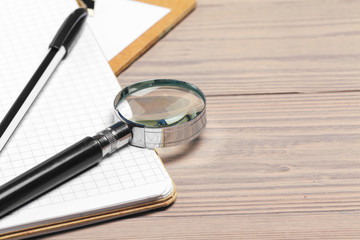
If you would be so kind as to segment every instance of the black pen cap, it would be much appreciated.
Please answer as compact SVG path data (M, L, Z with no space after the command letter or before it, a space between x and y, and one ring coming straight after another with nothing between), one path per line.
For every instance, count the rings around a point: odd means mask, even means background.
M66 49L66 53L64 57L65 58L68 53L76 40L88 14L87 10L84 8L79 8L69 15L60 28L51 43L50 42L49 48L54 48L59 50L62 45Z

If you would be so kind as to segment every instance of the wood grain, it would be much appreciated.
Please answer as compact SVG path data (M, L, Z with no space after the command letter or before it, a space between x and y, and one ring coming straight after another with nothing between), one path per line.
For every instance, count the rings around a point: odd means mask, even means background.
M357 239L360 234L358 226L359 219L358 215L354 214L334 213L330 216L325 213L306 213L302 214L275 214L253 215L235 215L203 217L202 216L182 217L182 216L174 218L168 217L155 217L155 213L144 216L140 216L137 218L146 218L149 220L140 222L135 218L129 218L119 224L115 222L106 223L106 227L99 225L93 226L90 228L77 230L71 234L62 234L63 238L48 238L51 239L97 239L101 240L118 239L218 239L282 239L286 240L291 239Z
M338 210L345 211L358 211L360 207L360 120L360 96L356 93L344 94L318 94L230 97L209 98L208 109L208 128L191 152L182 156L171 156L172 152L168 149L160 153L171 175L178 186L178 198L185 202L171 209L167 216L201 216L282 213L329 212Z
M183 22L129 69L120 75L120 83L125 86L136 81L152 78L175 78L195 83L205 91L208 96L213 95L267 93L290 92L316 92L350 90L359 90L360 66L360 1L320 1L294 0L290 1L272 0L227 0L223 1L213 0L199 0L197 9Z
M197 9L184 21L127 70L119 76L120 83L124 86L139 80L166 77L190 81L201 87L207 95L208 126L200 138L189 144L157 151L177 186L178 198L174 204L163 211L157 211L45 237L44 239L308 239L360 239L360 121L360 30L360 1L254 0L199 0Z

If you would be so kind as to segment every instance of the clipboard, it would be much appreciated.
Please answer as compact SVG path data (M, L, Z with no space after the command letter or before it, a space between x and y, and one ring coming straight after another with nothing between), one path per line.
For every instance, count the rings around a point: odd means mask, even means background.
M123 71L129 66L167 33L196 7L196 0L137 0L137 1L159 6L171 9L171 12L164 17L155 24L138 38L122 51L109 61L111 67L116 76L120 74Z
M111 68L116 75L120 74L124 70L129 66L167 33L196 7L196 0L137 0L137 1L164 7L171 9L171 12L161 19L122 51L109 61ZM0 239L19 239L37 236L55 232L67 230L79 227L97 223L117 218L146 211L167 207L175 201L177 194L175 184L173 184L173 191L165 197L154 201L113 210L64 220L22 229L0 235Z

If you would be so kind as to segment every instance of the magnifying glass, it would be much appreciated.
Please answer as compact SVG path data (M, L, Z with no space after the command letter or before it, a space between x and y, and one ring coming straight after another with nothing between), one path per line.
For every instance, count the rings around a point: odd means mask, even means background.
M87 137L10 181L0 187L0 218L24 204L98 163L106 156L127 144L139 147L149 148L174 146L191 141L202 133L206 125L206 99L200 89L193 85L182 81L167 79L154 79L133 84L121 90L115 98L114 103L115 123L92 137Z

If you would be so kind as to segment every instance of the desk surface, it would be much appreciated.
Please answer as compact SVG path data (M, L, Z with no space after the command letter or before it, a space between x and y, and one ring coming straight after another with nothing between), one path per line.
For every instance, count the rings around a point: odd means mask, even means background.
M206 239L232 238L255 239L336 239L359 238L360 234L360 34L360 1L248 0L198 0L198 7L194 12L119 77L123 86L142 79L167 77L189 81L199 86L207 94L208 106L208 126L201 138L191 144L159 151L165 165L177 186L178 198L175 204L163 211L152 212L49 236L45 239Z

